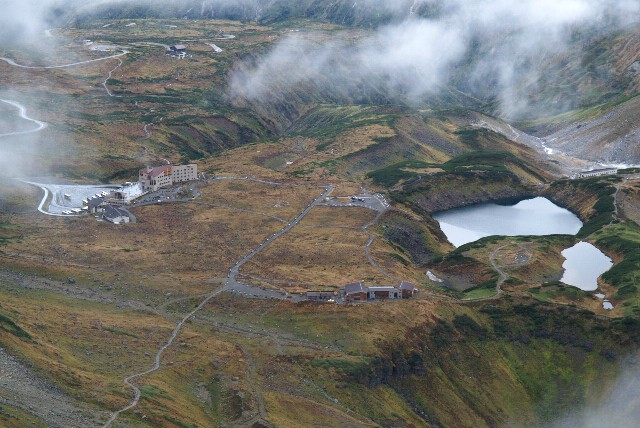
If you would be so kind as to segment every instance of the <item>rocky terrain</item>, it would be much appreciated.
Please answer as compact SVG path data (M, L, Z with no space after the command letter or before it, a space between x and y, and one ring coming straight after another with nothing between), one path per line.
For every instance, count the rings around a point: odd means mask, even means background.
M36 375L13 356L7 354L5 350L0 347L0 407L6 406L10 409L3 409L0 421L4 420L10 427L19 422L15 419L12 421L10 408L15 407L35 416L34 426L44 426L60 428L84 427L97 426L106 419L106 414L97 414L81 402L70 397L49 381L44 380Z
M640 108L640 99L634 98L591 120L581 120L543 137L544 141L549 147L560 151L571 156L604 164L619 165L640 165L640 125L637 119L637 113Z

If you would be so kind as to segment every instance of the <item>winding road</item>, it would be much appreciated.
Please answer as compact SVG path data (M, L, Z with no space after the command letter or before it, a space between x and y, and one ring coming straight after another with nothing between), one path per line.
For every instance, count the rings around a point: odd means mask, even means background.
M102 85L105 89L107 93L110 97L118 97L120 96L115 96L107 86L107 82L112 78L113 71L114 73L118 68L122 66L123 62L121 58L117 58L119 62L119 63L116 67L109 71L107 78L102 82Z
M63 214L57 214L51 213L45 210L44 206L50 194L49 189L37 183L25 182L27 183L38 187L43 190L44 193L42 198L37 208L38 211L46 215L53 216L61 217L65 217L69 215Z
M153 126L153 123L148 123L150 124L145 124L143 128L144 135L145 136L142 138L146 140L151 138L151 132L150 127Z
M185 323L198 312L210 301L215 297L226 291L233 291L237 285L242 285L236 279L239 273L239 268L257 255L264 248L297 225L318 203L329 195L333 190L334 186L327 186L322 194L311 202L299 215L286 226L268 238L241 259L235 263L229 272L227 280L223 287L210 293L202 300L198 306L186 315L176 324L168 341L156 353L154 365L148 370L130 375L124 379L124 383L134 391L134 397L130 403L113 413L103 427L104 428L110 427L120 414L136 406L139 402L141 394L140 390L133 382L134 380L154 372L160 369L162 355L173 343L180 332ZM260 408L261 417L264 416L264 409Z
M27 114L27 110L25 106L15 101L3 99L0 99L0 101L10 105L18 109L21 118L34 123L38 126L34 129L25 131L19 131L1 134L0 133L0 138L4 137L24 135L39 132L46 128L48 126L46 122L41 121L31 118Z
M26 69L52 69L65 68L91 63L107 60L107 59L118 58L122 56L127 55L130 51L125 50L121 50L120 54L113 55L101 58L71 63L62 65L46 66L29 66L16 63L15 61L9 58L4 57L0 57L0 60L5 62L13 66Z
M490 258L490 262L494 270L498 273L500 277L496 284L496 295L491 298L496 298L500 296L502 292L501 286L509 277L503 270L499 268L495 259L499 251L509 246L513 245L512 243L508 243L501 246L496 249L491 253Z
M362 229L369 234L369 239L365 247L365 254L370 264L375 268L385 277L391 281L394 281L394 278L389 275L373 258L370 251L372 243L373 243L376 237L374 233L369 231L370 227L377 223L377 222L384 214L386 210L381 212L369 223L365 225Z
M495 291L496 289L496 294L492 296L469 299L462 300L465 302L474 302L498 299L503 293L501 287L510 276L502 269L498 265L496 259L499 252L508 247L513 246L517 246L522 251L528 251L527 245L515 242L510 242L499 247L492 251L489 258L490 263L493 269L499 274L499 278L496 284ZM517 268L529 262L528 257L527 260L519 260L517 263L507 266L511 268Z

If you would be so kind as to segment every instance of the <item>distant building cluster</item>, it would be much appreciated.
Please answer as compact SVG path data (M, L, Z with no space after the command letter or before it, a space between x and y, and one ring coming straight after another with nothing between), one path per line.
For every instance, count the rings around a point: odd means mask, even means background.
M574 178L590 178L594 177L610 175L614 175L618 173L618 169L614 168L605 168L603 169L596 169L588 171L583 171L576 174Z
M132 215L124 208L136 199L150 192L154 192L162 188L171 186L176 183L197 180L197 164L181 165L172 165L168 163L161 166L144 168L139 171L139 182L126 182L120 188L107 192L106 191L90 196L83 200L83 208L65 212L65 214L79 213L85 211L93 214L101 213L104 220L117 224L129 223Z
M359 281L361 282L352 283L345 285L343 292L344 301L348 303L351 302L362 302L375 300L404 299L413 297L417 291L416 285L403 281L402 281L396 286L365 286L364 281Z
M101 213L101 218L106 221L116 224L125 224L131 222L131 213L121 206L118 206L114 197L119 191L113 191L109 192L103 192L89 197L82 202L86 205L82 208L92 214Z
M335 291L310 291L306 293L307 300L316 301L324 301L331 302L335 301L339 298L343 299L345 303L351 303L381 300L392 300L412 298L417 291L416 285L403 281L396 286L371 286L367 287L363 281L347 284L339 293Z

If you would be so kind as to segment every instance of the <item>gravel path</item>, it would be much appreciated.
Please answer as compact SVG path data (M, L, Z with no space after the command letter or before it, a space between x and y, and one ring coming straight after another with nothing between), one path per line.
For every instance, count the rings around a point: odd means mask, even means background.
M113 72L115 72L118 68L122 66L123 62L122 59L118 58L119 63L116 67L109 71L107 78L102 82L102 85L110 97L120 97L114 95L111 90L107 87L107 83L112 77Z
M490 262L493 268L500 276L500 277L496 284L496 294L495 298L499 297L502 293L501 286L509 277L503 270L499 268L497 264L495 259L498 252L507 247L512 245L511 243L500 246L491 253L490 258Z
M212 292L203 299L199 305L180 320L175 327L169 339L158 351L155 356L155 363L150 369L128 376L124 379L124 383L134 391L134 397L131 402L122 408L114 412L103 426L103 428L109 428L120 414L136 406L139 402L141 394L140 390L132 381L152 373L160 369L161 365L161 359L164 352L172 345L185 323L205 306L211 300L223 292L228 291L233 291L235 287L239 286L246 287L246 285L241 283L236 279L239 273L239 268L250 260L269 244L290 230L304 218L311 210L315 206L332 192L335 187L327 186L322 194L308 205L294 220L282 229L271 236L241 259L231 268L226 282L224 287ZM260 415L262 419L266 413L264 409L264 404L259 403Z
M525 244L511 242L503 245L495 249L490 255L489 260L492 268L500 275L495 287L496 293L495 295L487 297L483 297L472 299L465 299L464 302L474 302L498 299L503 293L501 287L510 276L502 269L497 265L496 258L499 252L510 246L518 246L521 252L528 251L528 246ZM514 264L508 265L509 268L515 268L520 267L530 262L530 256L526 256L525 258L516 260L518 261Z
M369 239L365 247L365 253L367 258L372 266L378 270L381 274L391 281L394 281L394 278L387 273L373 258L370 251L372 245L375 239L375 234L369 231L370 227L377 223L377 221L381 218L385 211L381 211L371 222L364 226L363 225L363 230L369 234Z

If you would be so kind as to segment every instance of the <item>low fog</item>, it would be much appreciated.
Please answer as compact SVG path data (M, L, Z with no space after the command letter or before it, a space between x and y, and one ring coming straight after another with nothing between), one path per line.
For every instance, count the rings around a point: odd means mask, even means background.
M545 428L600 428L604 427L627 428L637 428L640 420L640 370L636 358L632 358L633 364L625 363L625 368L615 381L609 393L605 395L603 401L584 408L574 409L567 414L554 421L544 425Z
M38 106L34 106L21 100L21 94L11 91L0 91L0 176L13 177L28 175L35 176L40 172L44 172L37 159L42 159L41 153L54 151L53 142L45 136L48 124L38 119L37 114Z
M231 78L229 96L252 101L265 101L297 85L307 84L323 95L347 94L346 100L371 99L372 93L396 102L419 106L429 104L430 97L446 87L486 101L497 102L499 114L506 118L520 118L538 115L528 97L538 91L541 79L547 73L550 59L564 52L569 45L586 41L600 32L618 30L638 22L640 0L421 0L338 0L334 1L292 0L213 0L172 2L168 0L6 0L0 20L0 36L3 40L34 41L41 44L44 30L59 25L71 25L75 20L96 17L125 17L129 15L166 17L255 19L262 22L292 16L315 16L341 23L375 29L356 40L346 40L338 33L329 40L317 34L293 33L283 37L269 53L240 68ZM576 106L574 100L559 99L555 110L561 111Z
M290 16L312 16L355 27L346 38L345 32L319 33L285 31L268 52L243 61L229 77L228 97L234 102L273 105L287 100L289 91L305 91L310 99L346 102L396 103L419 107L427 106L443 92L456 93L468 100L493 103L495 112L507 119L530 119L549 112L531 102L531 96L544 87L551 58L602 33L616 31L637 23L640 10L640 0L414 0L325 0L214 0L174 2L163 0L4 0L0 23L0 36L10 54L12 43L36 46L46 49L47 43L57 43L57 37L45 37L45 31L58 26L71 26L79 20L95 17L123 17L148 16L186 18L228 17L266 22ZM553 100L556 113L574 107L579 93ZM32 139L33 136L0 138L3 159L10 159L7 140ZM12 88L0 87L0 91Z
M495 98L499 103L502 116L508 118L537 114L527 100L527 96L537 91L539 82L551 57L561 54L576 39L604 31L615 31L638 22L639 1L591 0L527 0L516 2L509 0L449 0L437 3L417 1L404 11L404 18L378 28L373 35L351 43L338 37L320 42L313 34L293 34L283 40L266 56L233 77L231 87L233 96L263 101L279 91L300 83L311 83L321 91L341 91L347 81L349 91L362 87L377 91L382 88L393 101L420 105L429 102L429 97L448 85L476 97ZM421 17L410 10L424 10L426 4L429 16Z

